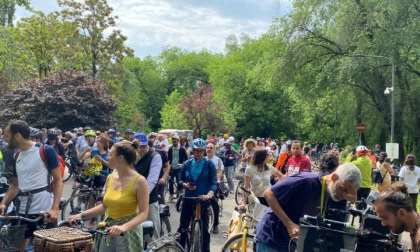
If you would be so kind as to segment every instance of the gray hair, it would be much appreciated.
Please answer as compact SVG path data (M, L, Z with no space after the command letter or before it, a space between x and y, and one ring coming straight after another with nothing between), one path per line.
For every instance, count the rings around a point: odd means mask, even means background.
M361 185L361 182L362 178L360 170L358 169L356 165L352 164L343 164L338 167L333 173L338 175L338 180L341 182L349 182L355 189L359 189Z

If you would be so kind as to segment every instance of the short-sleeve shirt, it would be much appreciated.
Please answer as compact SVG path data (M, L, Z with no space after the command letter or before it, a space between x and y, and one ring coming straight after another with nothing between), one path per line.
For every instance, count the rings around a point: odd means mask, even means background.
M99 149L96 149L91 152L91 157L90 157L91 159L95 157L97 155L99 155L102 159L107 160L107 158L109 154L109 150L108 149L105 153L101 154L100 155ZM103 166L101 173L104 176L109 176L107 175L111 172L109 172L109 167L108 167L104 165Z
M25 151L21 151L17 159L15 168L13 172L15 177L18 177L18 184L19 188L22 192L26 192L42 188L48 186L48 172L59 167L58 158L54 149L50 146L44 145L45 149L44 150L46 159L47 167L41 157L39 147L35 144L29 149ZM33 197L32 202L28 214L37 214L41 211L47 211L51 209L53 202L54 194L47 191L43 191L32 195ZM19 213L24 214L26 207L28 197L24 196L20 196L21 201Z
M297 155L299 156L292 155L289 159L287 164L286 171L287 171L289 176L295 175L304 172L311 172L311 164L309 159L301 154Z
M400 171L398 176L404 179L404 183L407 185L408 189L408 193L419 193L419 190L417 185L420 174L420 168L417 166L415 166L413 171L410 170L408 166L403 166Z
M276 173L278 171L272 166L268 165L269 169L267 170L263 169L260 173L257 167L252 165L252 166L247 167L245 171L245 176L250 177L251 189L257 197L263 197L263 192L271 186L270 181L270 179L271 175Z
M311 173L303 173L288 177L272 186L271 189L282 207L284 211L291 221L298 225L299 223L299 218L303 217L305 213L312 216L319 214L320 198L322 188L319 175ZM256 230L257 238L260 241L264 244L274 248L285 247L287 248L290 238L287 229L277 216L274 213L270 207L259 222Z
M215 155L210 159L211 158L207 158L212 161L214 164L216 168L216 170L224 170L224 166L223 162L220 158Z

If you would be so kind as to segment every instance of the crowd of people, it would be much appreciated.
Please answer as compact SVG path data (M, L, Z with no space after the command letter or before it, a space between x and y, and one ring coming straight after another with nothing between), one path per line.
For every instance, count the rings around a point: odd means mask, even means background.
M75 171L81 172L92 162L99 163L102 168L93 180L96 186L104 187L104 200L101 204L71 217L70 221L80 218L91 220L105 213L110 236L99 236L96 240L97 251L142 251L142 231L139 224L146 220L152 221L156 229L152 239L158 239L160 234L159 205L165 203L164 191L167 178L171 173L179 189L184 191L180 221L177 231L181 233L180 244L184 245L190 221L194 213L193 208L195 198L201 199L201 210L203 225L203 251L210 251L209 206L218 207L214 201L219 192L219 182L226 177L230 195L234 193L234 179L237 172L243 173L244 187L251 190L262 204L268 208L256 228L257 251L294 251L299 233L299 219L305 214L331 219L337 218L342 221L340 216L330 216L329 208L346 210L350 203L360 202L354 207L362 209L366 207L363 200L367 198L373 188L372 171L377 168L383 180L374 186L381 194L375 202L375 210L385 226L395 233L411 232L412 247L418 249L420 237L418 233L420 219L417 212L418 181L420 176L420 168L416 166L414 154L407 155L404 165L398 172L401 183L392 185L391 177L395 172L387 160L387 154L377 146L371 151L364 146L358 146L343 160L337 144L313 147L298 140L243 139L236 143L234 136L210 134L206 139L182 136L173 133L167 137L163 134L136 132L128 128L122 137L114 128L100 133L88 127L76 128L63 134L59 129L33 129L24 121L15 120L10 122L0 134L2 174L11 173L11 185L0 205L0 214L4 215L8 206L13 199L20 199L16 206L16 214L33 216L44 210L50 214L48 228L56 227L57 223L58 208L63 188L62 176L58 159L69 159ZM26 239L31 237L37 225L25 223L28 227L25 234ZM312 151L323 153L318 161L313 159ZM169 185L169 200L174 197L174 185ZM216 217L212 233L219 233ZM245 204L248 195L243 194ZM74 180L73 188L77 186Z

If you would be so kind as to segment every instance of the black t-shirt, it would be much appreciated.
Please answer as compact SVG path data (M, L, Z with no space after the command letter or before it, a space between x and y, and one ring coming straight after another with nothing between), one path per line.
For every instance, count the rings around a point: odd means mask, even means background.
M3 159L5 166L3 169L5 171L13 171L14 161L14 156L16 152L17 149L16 148L12 148L8 145L6 145L1 148L1 151L3 155Z
M165 164L169 162L168 155L167 157L166 151L159 149L155 149L155 151L159 153L161 157L162 161L162 168L159 175L159 180L162 177L165 170Z

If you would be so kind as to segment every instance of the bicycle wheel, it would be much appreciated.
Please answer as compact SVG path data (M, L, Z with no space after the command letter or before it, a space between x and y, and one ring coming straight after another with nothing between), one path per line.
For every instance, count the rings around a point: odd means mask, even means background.
M246 237L246 241L247 245L246 250L242 250L241 245L243 235L244 234L240 233L234 236L233 236L226 241L221 250L222 252L245 251L256 251L255 246L256 246L255 239L255 235L247 234Z
M74 215L80 213L81 211L85 211L89 209L89 202L91 202L91 200L94 200L92 195L89 193L81 193L75 195L68 199L64 206L63 206L61 214L61 220L66 220L72 215Z
M219 208L219 224L221 220L223 215L223 200L219 198L218 200Z
M243 201L242 196L242 192L241 187L243 186L243 182L241 181L239 181L235 191L235 200L237 205L241 205Z
M210 233L211 233L213 226L215 216L213 206L211 205L210 204L208 213L209 215L209 221L208 228Z
M171 231L171 227L168 216L160 219L161 221L161 228L160 237L161 237L170 233Z
M181 194L177 200L176 205L176 210L179 212L181 212L182 208L183 194Z
M198 220L194 220L193 225L193 229L192 231L193 233L191 237L191 247L190 251L195 252L199 252L203 251L203 237L202 222Z
M65 163L66 169L64 173L63 180L63 182L67 182L72 176L73 175L73 171L70 163L66 162Z
M71 194L70 198L72 198L77 194L83 194L87 192L81 192L82 189L87 189L88 187L88 186L84 184L81 184L77 185L75 189L74 188ZM70 201L71 208L73 211L74 207L74 201Z
M167 243L162 246L155 250L156 249L148 250L151 252L184 252L183 248L177 243L173 244L172 244Z

